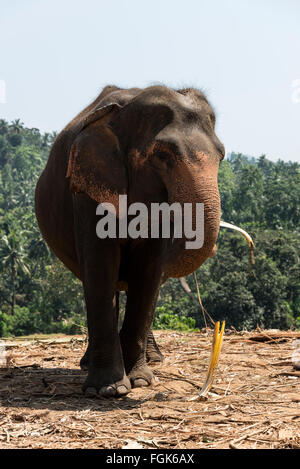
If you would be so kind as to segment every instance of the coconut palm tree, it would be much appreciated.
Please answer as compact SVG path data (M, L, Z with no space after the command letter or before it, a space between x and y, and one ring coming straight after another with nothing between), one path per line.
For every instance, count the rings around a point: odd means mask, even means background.
M11 314L13 315L15 310L16 300L16 288L17 274L20 273L30 276L30 272L28 266L21 235L23 235L21 231L17 237L17 233L13 231L8 235L3 235L0 239L0 266L1 270L8 270L10 274L11 292Z
M8 124L6 120L4 119L0 119L0 134L3 135L7 133L8 131Z
M12 132L14 135L15 133L19 134L23 128L24 124L19 120L21 119L14 119L9 126L9 128Z

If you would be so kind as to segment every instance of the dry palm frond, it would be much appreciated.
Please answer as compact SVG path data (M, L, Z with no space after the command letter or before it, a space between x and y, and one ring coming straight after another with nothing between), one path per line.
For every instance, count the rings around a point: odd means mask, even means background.
M200 397L205 397L211 388L218 363L221 349L225 325L225 321L222 322L221 330L219 333L220 327L220 323L218 320L215 325L210 360L207 373L205 382L199 394Z

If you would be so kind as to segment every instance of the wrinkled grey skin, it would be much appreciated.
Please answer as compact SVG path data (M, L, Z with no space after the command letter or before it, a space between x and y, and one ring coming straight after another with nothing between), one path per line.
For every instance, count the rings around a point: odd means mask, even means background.
M82 388L87 392L96 392L105 397L126 395L133 386L146 386L151 383L152 373L146 362L148 345L148 358L162 359L150 329L160 286L168 277L182 277L192 272L214 253L220 224L220 203L217 179L219 164L224 155L224 148L214 132L215 118L214 113L203 93L194 89L174 90L161 86L124 90L111 86L105 88L95 101L74 118L58 136L51 151L47 165L38 182L36 189L36 215L43 236L54 253L83 283L87 312L89 348L81 364L88 367L88 376ZM149 207L152 202L185 203L204 203L204 243L201 249L185 250L185 239L98 239L95 228L99 218L95 213L99 202L112 202L118 211L117 201L120 194L128 194L128 204L141 201ZM118 290L128 290L125 317L120 333L118 333Z

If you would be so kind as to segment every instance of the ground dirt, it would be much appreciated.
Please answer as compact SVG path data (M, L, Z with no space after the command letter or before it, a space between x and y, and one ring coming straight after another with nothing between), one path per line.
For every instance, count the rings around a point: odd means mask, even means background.
M6 339L1 341L2 359L0 369L0 448L114 448L176 449L227 448L300 448L300 372L294 365L295 345L299 344L300 332L260 331L239 333L230 330L225 332L221 355L213 386L207 400L199 400L198 392L205 380L210 353L212 331L205 332L183 333L168 331L155 331L155 337L165 357L164 363L152 366L156 378L150 387L133 389L128 396L118 399L86 398L80 390L86 374L79 369L79 361L86 347L85 336L57 336L20 339Z

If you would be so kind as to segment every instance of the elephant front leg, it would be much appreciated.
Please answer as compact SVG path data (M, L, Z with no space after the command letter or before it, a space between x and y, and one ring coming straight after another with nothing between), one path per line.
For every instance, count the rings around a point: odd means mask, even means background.
M159 249L153 243L145 249L140 248L130 261L131 265L128 283L128 288L127 301L124 321L120 333L125 369L133 387L146 386L150 385L154 376L147 364L147 345L149 334L151 334L151 326L162 277L162 273L161 262L159 258Z
M88 345L86 350L80 361L80 368L85 371L88 371L89 363L89 345ZM115 295L116 305L116 318L118 324L119 318L119 292L117 291ZM152 335L153 339L154 341L154 337ZM148 348L147 350L147 355L148 353ZM152 340L151 343L152 345ZM157 347L156 343L155 344Z
M147 363L154 364L160 363L164 361L164 357L159 348L156 342L151 328L148 333L146 355ZM82 370L88 370L89 360L89 346L80 361L80 366Z
M106 397L126 395L131 389L130 382L125 372L120 341L118 331L116 308L116 296L115 291L118 275L120 260L120 250L116 241L108 239L101 240L96 237L95 228L96 224L93 216L95 212L93 205L85 202L85 196L77 196L76 197L75 225L76 244L80 265L87 311L87 319L89 336L88 369L88 375L83 387L83 391L89 394L98 394Z
M93 394L96 392L105 397L126 395L131 389L130 382L126 375L124 367L122 354L117 325L117 319L115 309L115 295L113 289L115 284L108 274L111 266L105 264L102 259L98 259L98 269L93 269L90 263L87 265L83 283L87 309L87 318L89 334L89 350L88 375L83 387L83 391L87 394ZM114 253L111 251L112 259ZM101 271L99 273L99 264Z

